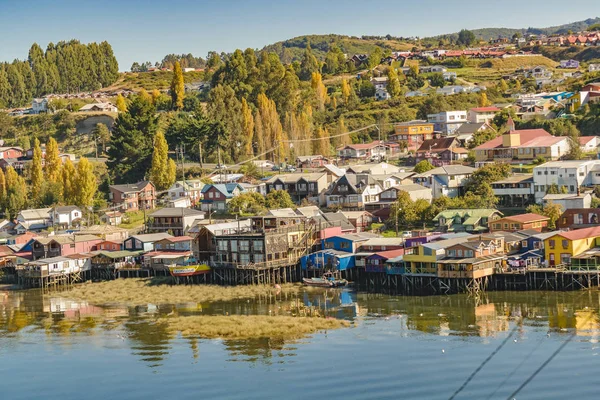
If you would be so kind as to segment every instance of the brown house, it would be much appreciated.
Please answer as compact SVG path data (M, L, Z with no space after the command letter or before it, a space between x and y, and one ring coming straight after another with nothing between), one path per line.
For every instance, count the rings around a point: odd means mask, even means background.
M575 209L569 209L565 211L557 221L557 227L561 229L577 229L600 225L600 208L591 208L587 209L583 208L579 208Z
M452 163L452 161L464 158L461 151L457 152L453 151L456 149L461 149L458 138L456 137L446 137L444 138L424 140L416 153L416 158L415 160L417 163L423 160L429 160L433 165L438 166L447 165Z
M140 182L132 184L110 185L110 192L109 197L113 205L127 211L135 211L145 209L151 209L155 208L156 194L155 186L149 181L140 181Z
M534 230L540 232L546 228L548 224L549 218L538 214L530 213L522 214L505 217L489 222L489 228L490 232L498 231L515 232L522 230Z

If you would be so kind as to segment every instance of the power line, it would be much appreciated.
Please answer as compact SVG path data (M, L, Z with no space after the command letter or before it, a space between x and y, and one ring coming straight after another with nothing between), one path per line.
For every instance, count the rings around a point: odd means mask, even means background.
M541 364L539 368L530 375L512 394L507 397L508 400L513 400L517 394L529 384L549 363L558 355L575 336L577 332L575 328L569 336L549 358ZM590 313L586 319L582 323L583 326L589 321L594 314Z
M372 128L376 128L379 129L379 125L375 124L373 124L368 126L351 131L335 135L331 135L317 138L299 139L295 140L286 140L281 142L284 143L294 143L301 142L316 141L324 139L328 139L340 137L359 132Z

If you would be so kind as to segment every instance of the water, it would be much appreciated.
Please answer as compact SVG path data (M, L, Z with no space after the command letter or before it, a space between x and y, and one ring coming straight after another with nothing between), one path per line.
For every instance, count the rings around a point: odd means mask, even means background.
M483 366L455 399L506 399L516 389L566 341L566 347L514 398L521 399L597 399L596 383L600 371L599 316L600 297L598 292L549 293L543 292L511 293L490 293L479 301L463 296L433 297L393 297L344 291L304 293L297 299L224 302L215 304L151 305L137 307L99 306L58 297L43 296L37 291L17 292L0 292L0 378L2 382L2 399L254 399L284 398L289 399L449 399L484 362ZM208 314L215 315L285 313L297 303L312 304L323 314L353 321L350 328L318 333L299 340L210 340L171 334L164 325L155 323L156 316Z

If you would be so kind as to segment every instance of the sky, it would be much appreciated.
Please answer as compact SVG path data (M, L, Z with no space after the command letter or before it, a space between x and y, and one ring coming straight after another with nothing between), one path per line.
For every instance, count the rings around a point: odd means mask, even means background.
M463 28L507 27L512 28L553 26L600 16L600 0L486 0L361 0L174 0L76 0L0 0L0 62L26 58L31 44L37 42L44 50L49 42L77 39L85 43L106 40L112 45L121 70L128 70L134 61L159 61L168 53L189 53L204 57L211 50L230 52L238 48L261 48L266 45L300 35L333 33L351 35L430 36L458 31Z

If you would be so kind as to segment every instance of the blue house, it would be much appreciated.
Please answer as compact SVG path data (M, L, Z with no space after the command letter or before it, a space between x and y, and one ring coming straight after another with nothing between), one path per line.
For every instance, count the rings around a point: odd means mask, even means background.
M362 232L364 233L349 234L330 237L322 240L322 248L326 250L335 250L350 253L355 253L360 245L364 242L370 239L379 237L378 235Z
M323 250L301 257L301 266L303 270L313 269L324 270L334 270L343 271L355 267L355 259L354 254L342 251L327 249L329 250Z

